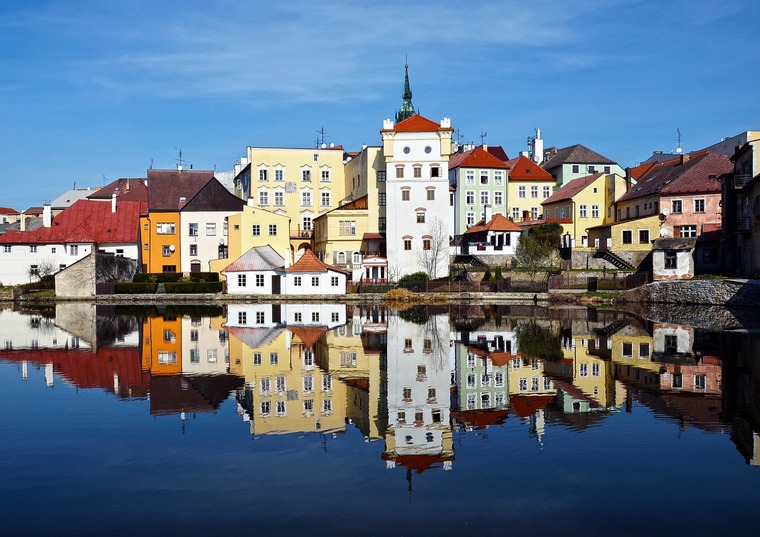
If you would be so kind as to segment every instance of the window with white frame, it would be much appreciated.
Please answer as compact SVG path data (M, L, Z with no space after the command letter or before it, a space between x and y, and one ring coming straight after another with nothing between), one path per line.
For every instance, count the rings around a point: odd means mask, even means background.
M382 192L378 194L378 202L379 206L385 206L386 204L386 193Z
M284 192L282 191L276 190L274 193L274 205L277 206L284 206Z
M261 234L261 228L260 224L253 224L252 227L252 236L260 236Z
M703 198L698 198L700 199L695 199L693 200L694 208L694 213L704 213L705 211L705 199Z
M526 197L526 187L523 185L519 186L518 187L518 198L523 199L527 198Z
M494 205L499 206L503 205L503 192L499 191L495 191L494 194Z
M323 207L329 207L331 204L331 199L330 192L321 192L321 204L319 204Z
M540 208L538 207L531 207L531 219L535 220L539 218L540 214Z
M319 276L312 276L311 279L311 286L314 287L319 287Z
M320 313L316 311L313 311L311 315L311 321L314 323L318 323L320 320Z
M533 199L537 199L539 190L537 185L532 185L531 188L531 198Z
M198 223L189 223L188 226L188 232L189 236L198 236Z
M680 238L690 238L697 237L697 225L684 225L678 227L679 231Z
M302 181L306 182L310 182L311 180L311 170L310 168L306 168L301 170Z
M206 226L206 235L209 236L215 236L216 234L216 224L214 223L207 223Z
M520 377L518 383L518 387L519 391L527 391L528 387L528 381L527 377Z
M493 175L494 173L494 185L497 186L502 186L503 184L503 172L500 170L494 170Z
M268 206L269 204L269 192L266 190L259 190L259 205L262 206Z
M295 276L294 279L294 286L299 287L302 285L302 277L300 276Z
M489 205L490 203L490 192L486 190L482 190L484 191L480 191L480 204L483 205Z
M69 249L70 251L70 255L78 255L78 245L70 245Z
M475 185L475 174L474 170L466 170L465 175L466 181L465 179L465 184L468 185Z
M244 325L247 324L247 313L245 312L238 312L238 324Z
M255 286L258 287L264 287L265 283L265 276L262 274L256 274L255 277Z
M584 377L588 376L588 364L586 363L581 363L579 367L579 376Z
M466 225L468 228L473 226L475 223L475 213L473 212L467 212L466 215Z
M520 208L518 207L512 207L512 219L516 221L519 221L520 217Z
M671 200L671 212L674 213L682 213L682 200L678 199L673 199L675 200Z
M599 218L599 213L600 209L598 204L592 204L591 209L591 214L592 218Z
M322 169L321 172L321 182L330 182L330 170L328 169Z
M551 187L549 186L543 186L543 198L545 199L551 196Z
M311 201L311 191L305 190L302 193L301 202L301 206L311 206L312 202Z
M238 274L237 277L238 287L246 287L247 283L247 275L245 274Z
M587 205L585 204L581 204L578 206L579 212L579 217L582 218L587 218Z
M264 168L263 169L259 169L259 181L268 181L268 170Z
M467 205L474 205L475 201L475 192L473 191L466 191L466 201L465 201Z
M269 236L276 236L277 234L277 225L275 224L269 224L268 226L268 230Z
M175 223L160 222L156 224L156 233L159 234L171 234L171 235L175 234Z
M284 170L280 168L276 169L275 170L274 180L277 182L281 182L284 181Z

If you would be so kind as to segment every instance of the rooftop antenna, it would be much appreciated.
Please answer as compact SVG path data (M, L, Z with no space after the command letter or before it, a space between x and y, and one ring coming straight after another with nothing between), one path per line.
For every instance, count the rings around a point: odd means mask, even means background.
M481 147L484 143L484 141L487 136L487 132L483 130L482 129L479 135L479 136L481 139Z
M318 148L322 147L325 143L325 137L326 133L324 127L321 127L317 132L318 135L316 141L317 145L317 149Z
M178 170L182 172L184 165L185 161L183 159L182 155L183 151L182 148L175 148L175 151L178 151L178 159L176 159L178 164Z
M461 131L458 127L455 132L455 134L456 140L458 144L462 144L461 143L463 136L462 132Z
M105 175L106 174L102 174L103 186L105 186L107 179Z
M677 131L677 141L678 145L677 146L676 153L680 154L683 151L681 145L681 133L680 128L677 128L676 133Z
M152 171L153 167L153 158L151 158L150 161L150 165L149 169L151 169Z

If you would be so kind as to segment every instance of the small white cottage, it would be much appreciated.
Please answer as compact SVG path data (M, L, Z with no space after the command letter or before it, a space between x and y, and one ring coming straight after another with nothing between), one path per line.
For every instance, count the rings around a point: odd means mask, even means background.
M281 285L286 266L285 260L270 245L251 248L236 260L221 271L226 276L227 294L253 294L276 295L281 293Z
M299 260L285 270L283 293L291 295L316 295L345 294L347 290L348 272L323 262L310 250L306 250Z

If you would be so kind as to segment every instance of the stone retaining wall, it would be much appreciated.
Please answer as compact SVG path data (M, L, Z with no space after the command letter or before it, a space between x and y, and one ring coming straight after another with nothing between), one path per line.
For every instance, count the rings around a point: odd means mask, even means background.
M680 281L663 281L650 283L627 292L617 299L622 303L659 303L682 304L720 305L731 306L755 306L760 305L760 281L754 280L684 280Z

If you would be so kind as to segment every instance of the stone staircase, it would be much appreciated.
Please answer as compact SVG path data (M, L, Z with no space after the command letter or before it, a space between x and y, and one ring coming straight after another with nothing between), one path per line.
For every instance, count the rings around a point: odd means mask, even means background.
M600 258L606 261L611 264L615 267L619 269L633 269L634 267L629 263L625 260L613 253L607 250L598 252L593 256L596 258Z

